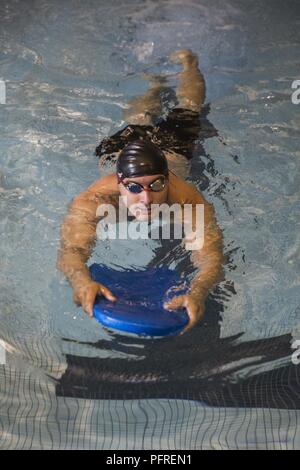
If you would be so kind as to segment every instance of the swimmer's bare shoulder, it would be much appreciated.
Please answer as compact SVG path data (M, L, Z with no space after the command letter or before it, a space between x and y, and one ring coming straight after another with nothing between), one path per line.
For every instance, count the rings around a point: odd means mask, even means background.
M79 206L88 208L91 205L98 205L102 203L116 205L118 198L119 193L118 188L117 178L115 174L111 174L103 177L97 180L93 183L84 191L74 198L73 203L73 207L79 207Z
M169 204L173 204L177 203L182 204L199 204L210 205L206 200L202 194L193 184L189 183L180 177L176 175L172 172L169 172L169 189L168 200Z
M97 180L91 185L88 187L88 191L89 191L96 194L98 193L105 194L109 194L113 195L118 194L118 187L117 176L114 174L109 174Z

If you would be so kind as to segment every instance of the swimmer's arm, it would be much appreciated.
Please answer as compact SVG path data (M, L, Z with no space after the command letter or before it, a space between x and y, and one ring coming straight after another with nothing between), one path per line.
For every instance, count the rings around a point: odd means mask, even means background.
M85 191L75 198L69 209L61 228L61 244L58 256L58 267L65 275L74 290L74 301L81 306L92 318L93 314L93 307L95 299L98 294L104 295L108 300L115 301L115 296L103 285L92 280L86 264L91 254L96 238L96 232L97 224L100 219L97 215L97 210L101 204L111 204L116 205L116 197L112 194L115 190L115 183L111 181L109 175L101 180L101 185L97 182ZM100 186L103 193L99 191Z
M223 264L225 264L225 258L223 252L223 240L222 233L216 222L215 213L212 205L205 201L204 206L204 242L202 248L191 251L191 259L193 263L199 270L199 271L193 279L191 286L190 293L195 299L204 301L212 287L222 280L224 277Z
M94 192L87 190L77 196L73 201L70 207L61 227L61 240L60 249L58 255L58 267L65 275L74 289L80 285L90 282L91 278L86 263L90 256L95 242L96 236L97 217L96 216L97 208L99 203Z
M186 191L191 197L186 203L193 203L193 221L192 228L195 232L196 210L196 204L203 204L204 208L204 242L199 244L202 248L191 250L191 259L193 263L199 270L193 279L188 294L175 297L164 306L170 310L175 310L182 307L186 307L190 320L183 332L185 332L192 327L203 317L205 309L205 300L210 290L214 285L222 280L224 275L223 270L223 265L225 262L225 258L223 254L223 240L222 233L217 224L213 207L212 205L208 203L200 193L186 186ZM185 233L185 249L190 250L191 233Z
M178 201L182 206L192 206L192 223L188 233L188 229L186 230L184 243L187 250L191 250L191 260L196 267L201 270L194 278L191 285L191 294L198 296L203 296L207 294L211 287L222 279L223 274L223 270L222 266L225 261L223 253L223 240L222 233L217 223L214 208L194 186L178 177L171 172L169 176L169 203L173 204ZM204 238L200 239L199 249L190 249L198 245L187 241L192 239L199 221L202 227L201 221L197 219L196 214L198 209L197 205L204 210Z

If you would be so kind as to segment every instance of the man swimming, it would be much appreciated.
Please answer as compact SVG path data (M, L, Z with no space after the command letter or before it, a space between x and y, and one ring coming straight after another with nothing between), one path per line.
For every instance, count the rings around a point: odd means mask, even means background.
M176 91L178 105L169 112L166 118L159 118L160 92L162 88L156 79L146 94L131 101L126 117L131 124L111 137L103 140L96 150L101 165L111 162L116 162L116 171L101 178L75 198L62 225L61 234L61 247L59 253L58 266L68 279L74 291L74 301L83 307L84 311L93 317L93 306L97 295L101 295L113 302L118 300L107 287L92 280L86 264L91 254L96 237L96 231L99 220L98 209L101 204L111 204L117 209L121 195L131 215L141 221L151 218L151 208L155 204L178 204L182 207L190 203L194 209L199 203L204 205L204 243L201 249L191 251L191 260L198 270L191 283L188 293L173 297L165 306L169 311L185 307L189 316L189 322L184 332L191 328L204 316L205 300L211 288L222 279L223 273L222 265L224 261L222 235L216 221L213 207L194 186L184 180L188 170L188 164L193 155L201 128L199 114L205 98L205 81L199 69L197 57L189 50L183 50L172 54L171 59L182 64L184 68L179 75L179 84Z

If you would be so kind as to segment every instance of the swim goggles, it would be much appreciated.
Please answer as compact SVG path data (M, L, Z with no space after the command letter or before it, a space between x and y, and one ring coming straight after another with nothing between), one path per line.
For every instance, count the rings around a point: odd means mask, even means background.
M165 176L161 176L146 186L141 185L140 183L134 182L122 183L125 188L130 192L134 194L138 194L142 192L143 191L148 191L159 192L163 190L165 188L166 184L166 178Z

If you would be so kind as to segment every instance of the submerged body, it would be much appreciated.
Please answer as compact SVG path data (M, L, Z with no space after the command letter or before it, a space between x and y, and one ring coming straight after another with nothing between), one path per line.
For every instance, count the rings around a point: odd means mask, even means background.
M196 56L189 51L180 51L171 58L182 63L184 69L179 76L180 82L176 92L179 103L179 107L173 109L167 118L158 122L152 111L157 108L150 98L158 95L149 91L145 96L135 100L131 109L131 124L110 138L103 141L97 148L97 153L101 158L101 163L122 158L131 144L134 154L134 143L148 141L157 146L157 150L164 154L172 171L163 172L160 166L155 173L155 163L152 171L143 172L143 158L140 150L141 163L136 173L130 171L126 174L113 173L101 178L74 199L62 226L62 241L59 256L59 266L70 282L74 290L74 300L92 317L95 297L100 293L113 302L118 301L113 293L103 285L93 281L86 265L96 238L96 230L99 219L97 212L100 204L110 204L118 210L119 196L124 197L129 211L132 206L138 207L139 211L130 211L139 220L148 220L152 204L178 204L182 207L188 203L195 211L198 204L204 206L204 243L202 248L191 252L191 260L199 270L192 282L188 293L174 298L164 306L170 310L185 307L190 319L185 331L197 323L204 313L204 302L209 291L222 277L223 252L222 235L215 218L214 209L197 189L183 179L187 172L188 165L197 144L196 140L201 128L199 121L199 113L204 100L205 88L203 76L199 70ZM164 177L160 190L156 191L151 187ZM181 176L175 175L176 163L179 165ZM143 116L138 112L145 106ZM141 124L134 124L137 118Z

